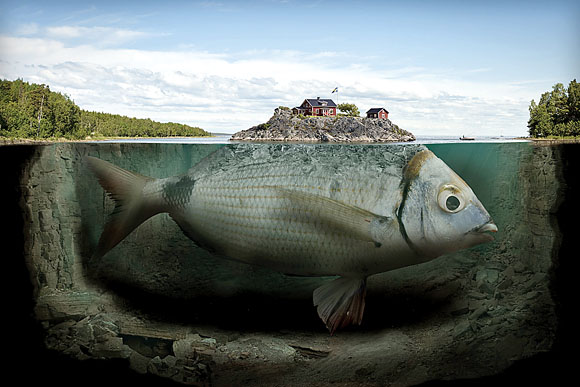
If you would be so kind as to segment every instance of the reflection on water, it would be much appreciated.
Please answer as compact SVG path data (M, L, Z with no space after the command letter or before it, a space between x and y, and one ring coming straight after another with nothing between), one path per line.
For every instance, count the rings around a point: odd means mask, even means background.
M172 144L223 144L232 143L228 140L232 135L217 135L213 137L179 137L157 138L124 138L101 140L94 141L97 143L149 143Z

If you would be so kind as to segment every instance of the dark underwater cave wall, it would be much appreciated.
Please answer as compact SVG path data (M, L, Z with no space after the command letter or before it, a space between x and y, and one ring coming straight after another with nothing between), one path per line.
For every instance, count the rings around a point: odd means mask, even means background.
M552 355L543 366L552 370L558 375L556 380L568 381L575 373L574 354L577 350L576 342L571 338L575 337L578 324L578 317L576 311L577 300L576 293L576 276L578 272L578 220L580 216L580 180L578 172L580 168L580 148L578 144L562 144L557 147L558 163L562 180L561 200L558 206L552 209L554 215L552 224L559 229L559 240L555 242L553 253L553 265L550 269L550 288L556 306L557 326L557 333ZM537 362L530 367L540 367L541 363ZM553 382L548 376L545 381Z
M578 185L571 172L578 166L576 146L514 147L504 143L491 159L497 169L497 187L486 187L489 213L501 213L496 220L503 232L496 244L445 257L431 263L385 274L369 280L369 294L364 324L331 337L322 327L311 304L311 291L322 280L294 278L232 262L222 262L194 247L166 215L148 221L102 262L92 262L89 257L111 204L81 163L85 154L99 156L146 175L161 177L181 173L218 147L116 144L112 145L60 144L52 146L1 148L2 158L19 161L15 172L9 174L17 189L8 194L10 200L18 199L20 212L11 213L25 232L14 238L14 260L27 262L20 270L33 286L34 313L27 326L41 342L40 349L54 351L63 364L81 359L85 365L101 357L116 371L141 380L224 385L243 379L247 384L273 383L285 385L307 382L339 382L410 385L433 380L457 380L505 374L510 367L565 347L566 286L569 276L571 213L577 206L571 196Z

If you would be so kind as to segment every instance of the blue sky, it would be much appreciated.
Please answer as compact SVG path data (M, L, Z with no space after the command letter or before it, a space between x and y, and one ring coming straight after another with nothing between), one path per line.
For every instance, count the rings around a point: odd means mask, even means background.
M574 78L580 79L580 1L292 1L261 0L249 1L4 1L0 0L0 78L50 84L52 90L66 93L85 109L192 124L214 132L232 133L267 120L278 105L297 106L304 98L323 97L356 104L362 112L372 107L386 106L394 123L418 135L526 135L529 102L558 82L567 84ZM339 86L338 96L330 91Z

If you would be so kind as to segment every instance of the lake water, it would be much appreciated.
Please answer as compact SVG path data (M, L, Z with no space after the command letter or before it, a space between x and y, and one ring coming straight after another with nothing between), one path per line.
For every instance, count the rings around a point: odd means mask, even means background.
M7 236L13 247L4 252L7 261L24 260L35 301L33 314L48 348L73 359L123 359L132 371L189 383L231 385L243 380L249 384L365 383L413 385L432 380L473 378L499 374L518 361L553 352L562 335L562 313L570 307L566 283L573 272L568 265L575 252L577 196L579 144L539 146L531 142L487 137L472 141L425 137L412 144L266 144L230 143L227 135L211 138L119 140L99 142L0 147L0 155L11 190L2 190L10 209L5 218L13 227ZM380 187L378 197L387 198L406 188L408 196L420 191L401 178L419 143L424 145L468 184L499 227L493 242L447 254L431 261L369 276L363 323L330 335L313 306L313 290L332 279L327 277L303 277L229 259L227 254L190 229L190 239L170 216L161 213L144 222L103 257L93 257L99 238L116 207L87 167L85 156L92 156L153 179L181 175L193 168L191 179L181 177L166 196L189 197L193 186L209 176L218 176L205 195L220 195L220 184L249 181L249 173L263 167L265 180L253 188L275 186L284 167L306 186L332 198L338 210L344 201L374 213L380 212L379 199L368 199L353 193L369 190L387 174L401 179L388 193ZM242 240L228 231L235 220L225 210L252 206L260 192L252 192L247 198L228 193L222 208L203 218L207 226L224 223L219 238ZM336 245L348 250L352 233L337 225ZM330 204L312 197L306 214ZM293 235L316 234L298 227L299 221L288 226ZM273 253L277 237L264 234ZM329 249L329 245L310 240L314 249ZM419 210L416 214L422 225L430 215ZM248 218L265 216L262 210L242 215ZM336 222L347 225L356 211ZM315 185L308 176L317 176L322 183ZM407 238L420 238L417 230ZM247 244L256 243L255 234Z
M205 137L183 137L161 138L149 138L137 139L133 138L129 139L116 139L95 141L101 143L167 143L190 144L222 144L237 143L240 141L230 141L231 134L220 134L213 137L203 138ZM472 141L467 141L461 140L457 137L443 136L417 136L417 140L411 143L427 144L444 143L459 143L474 142L479 143L483 142L488 143L515 142L523 142L528 141L523 139L517 139L509 137L499 137L495 136L479 137Z

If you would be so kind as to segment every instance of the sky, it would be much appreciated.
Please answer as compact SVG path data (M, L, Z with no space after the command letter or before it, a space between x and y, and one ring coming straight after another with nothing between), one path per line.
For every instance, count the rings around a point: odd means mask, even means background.
M417 1L265 0L243 1L57 1L0 0L0 78L48 84L52 90L66 94L83 109L199 126L211 132L233 133L267 121L277 106L298 107L305 98L330 98L339 103L355 103L362 114L372 107L385 107L394 123L418 136L526 136L529 103L556 84L580 78L580 1L493 1Z

